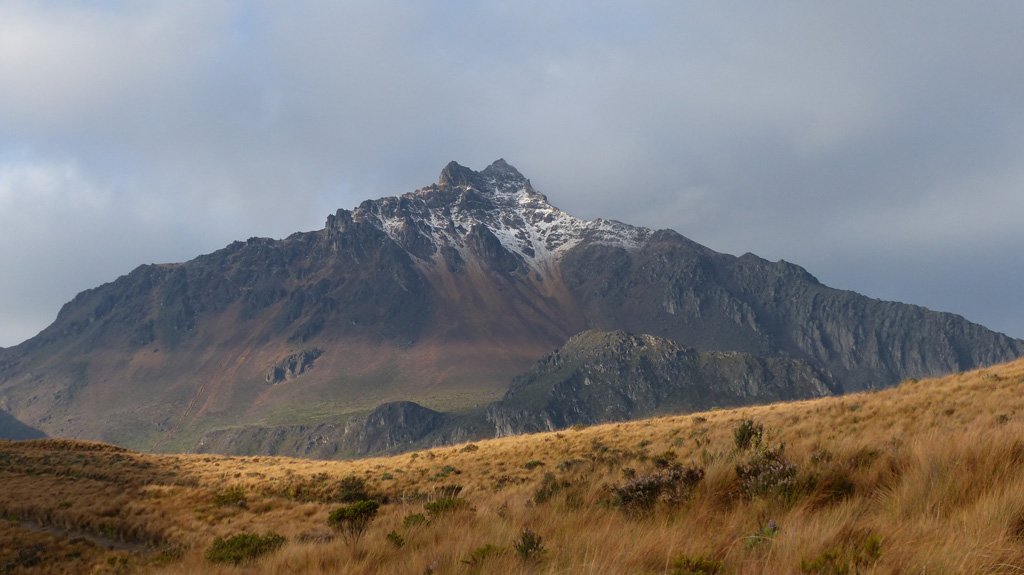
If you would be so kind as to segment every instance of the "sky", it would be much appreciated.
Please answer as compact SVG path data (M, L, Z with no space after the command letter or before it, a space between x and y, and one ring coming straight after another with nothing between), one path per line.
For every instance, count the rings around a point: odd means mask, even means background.
M653 228L670 228L719 252L796 262L829 286L959 314L1003 333L1024 338L1024 41L1024 4L1018 0L802 2L648 0L612 1L298 0L130 0L0 0L0 346L12 346L40 332L75 294L115 279L142 264L186 261L247 237L280 237L321 228L329 212L432 184L450 159L479 170L500 157L517 167L553 204L578 217L612 219Z

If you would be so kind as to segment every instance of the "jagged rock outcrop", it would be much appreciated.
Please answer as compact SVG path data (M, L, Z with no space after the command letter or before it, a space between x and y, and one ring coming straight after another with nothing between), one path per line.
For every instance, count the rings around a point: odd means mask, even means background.
M323 350L316 348L312 348L291 354L274 364L268 371L265 380L269 383L274 384L293 379L303 374L308 370L312 368L316 359L322 355Z
M445 414L429 409L413 402L403 401L383 404L375 409L367 417L361 429L355 435L353 443L358 454L364 454L387 451L400 446L412 445L438 430L447 419Z
M105 441L140 449L186 450L218 430L228 434L261 421L286 421L302 427L304 412L314 421L343 421L388 402L407 400L471 411L500 396L512 378L573 335L589 329L632 331L670 339L685 347L795 359L832 376L831 384L841 391L852 391L1009 360L1024 354L1024 343L954 316L829 288L794 264L718 253L669 230L656 231L608 220L583 221L557 209L512 166L500 159L479 172L453 163L444 168L437 183L403 195L370 200L328 216L323 229L294 234L282 240L251 238L182 264L143 265L112 282L81 293L62 308L55 322L34 338L0 352L0 397L14 417L51 435ZM269 368L297 349L323 349L313 370L266 385ZM449 437L466 437L480 425L459 428L449 421Z
M648 335L636 335L621 331L609 332L588 331L571 338L563 347L545 356L528 372L515 378L504 398L487 407L487 419L493 424L497 436L562 429L577 424L592 424L648 417L656 414L701 411L716 407L733 407L750 404L819 397L834 394L836 386L829 376L804 361L779 358L760 358L739 352L699 352L666 339Z

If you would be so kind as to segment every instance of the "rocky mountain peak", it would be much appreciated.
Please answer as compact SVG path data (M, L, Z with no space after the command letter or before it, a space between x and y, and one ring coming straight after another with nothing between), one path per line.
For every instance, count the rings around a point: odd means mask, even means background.
M479 174L472 170L459 164L455 161L450 161L442 170L437 184L441 186L468 187L479 186Z
M584 240L636 248L652 231L607 220L586 221L565 213L549 203L547 197L535 190L528 179L502 158L478 172L452 161L443 168L436 184L403 195L364 202L353 211L341 210L327 219L328 230L343 231L354 222L362 222L382 231L422 264L459 270L461 261L471 261L482 255L496 263L500 271L533 269L542 273L550 259Z

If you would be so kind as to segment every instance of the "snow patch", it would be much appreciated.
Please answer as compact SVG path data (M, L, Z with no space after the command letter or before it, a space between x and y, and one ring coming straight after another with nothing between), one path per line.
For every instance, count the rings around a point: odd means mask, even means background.
M435 264L440 262L440 247L450 245L468 260L473 259L466 254L465 234L476 224L483 224L494 234L506 249L520 256L530 267L542 272L563 253L584 241L617 246L632 250L636 250L651 233L650 229L631 226L615 221L601 219L590 221L574 217L549 204L543 195L535 192L524 179L487 178L485 189L474 189L493 208L465 207L456 202L440 202L431 194L451 193L450 189L433 186L395 198L384 198L373 203L372 213L364 215L364 219L374 220L391 239L402 245L407 218L429 237L437 251L433 258ZM386 217L381 209L382 202L388 202L388 213Z

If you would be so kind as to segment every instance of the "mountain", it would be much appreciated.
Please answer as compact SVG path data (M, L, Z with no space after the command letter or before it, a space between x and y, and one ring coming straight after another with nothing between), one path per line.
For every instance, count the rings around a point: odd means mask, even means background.
M213 433L251 435L285 427L343 426L364 420L380 405L410 400L438 413L477 411L502 398L514 376L530 369L536 360L584 330L620 330L666 338L683 347L801 360L820 372L830 389L841 392L888 386L906 378L942 374L1005 361L1024 354L1024 343L952 315L828 288L795 264L718 253L669 230L655 231L608 220L585 221L558 210L513 167L501 160L478 172L451 162L441 173L438 183L400 196L372 200L328 216L324 229L294 234L282 240L250 238L185 263L142 266L108 284L81 293L62 308L55 322L29 341L0 351L0 408L49 435L99 440L145 450L188 450Z

